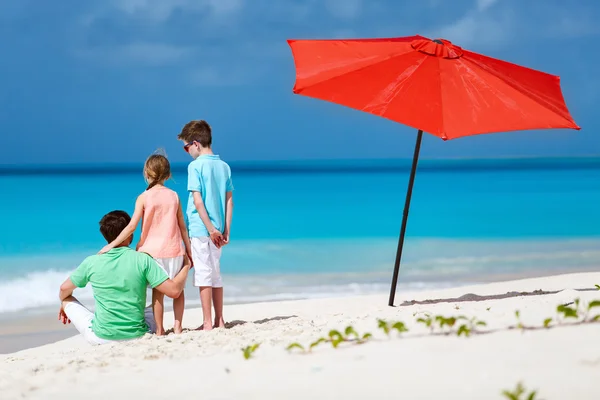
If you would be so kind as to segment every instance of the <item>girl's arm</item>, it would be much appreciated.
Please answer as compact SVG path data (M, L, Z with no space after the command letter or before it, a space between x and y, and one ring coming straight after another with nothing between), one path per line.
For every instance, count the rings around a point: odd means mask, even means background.
M192 256L191 245L185 221L182 210L181 203L179 203L178 208L178 223L180 230L182 238L184 242L186 254L187 254L190 260L192 260Z
M144 207L144 203L143 199L144 194L139 195L136 201L134 213L130 222L123 230L118 236L115 240L105 246L100 250L99 254L105 253L118 246L131 236L135 231L139 222L143 215Z

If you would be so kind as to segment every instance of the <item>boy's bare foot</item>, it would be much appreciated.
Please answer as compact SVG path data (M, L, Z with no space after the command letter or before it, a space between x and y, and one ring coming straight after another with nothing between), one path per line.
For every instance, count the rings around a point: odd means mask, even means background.
M157 336L164 336L165 334L164 328L157 328L156 333Z
M215 319L214 326L212 327L217 328L225 328L225 323L223 318L218 319L220 320Z
M183 331L181 324L176 323L173 329L173 332L176 334L181 334Z
M204 322L203 327L203 329L201 330L208 331L213 329L213 328L212 324L209 322Z

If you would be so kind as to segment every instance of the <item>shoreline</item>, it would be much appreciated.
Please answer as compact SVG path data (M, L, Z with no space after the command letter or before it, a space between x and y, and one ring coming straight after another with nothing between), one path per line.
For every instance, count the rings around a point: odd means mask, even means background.
M76 329L71 325L64 326L57 321L55 308L46 307L38 310L26 312L19 311L8 313L0 314L0 357L12 353L50 344L79 335ZM397 290L396 301L404 296L413 294L419 298L419 294L458 290L471 287L475 288L486 285L542 278L548 278L600 271L600 267L595 269L590 268L576 271L547 271L540 273L536 271L528 271L521 273L510 273L475 276L476 281L466 281L462 284L449 287L414 289L407 291ZM356 294L351 293L334 295L280 300L276 299L270 300L225 303L225 316L229 308L250 305L311 301L323 301L348 298L378 296L388 296L389 292L382 291L374 293ZM190 320L185 315L195 314L200 307L199 298L197 302L187 305L184 315L184 324ZM172 311L171 303L167 301L165 305L165 320ZM87 305L88 301L83 301Z
M569 304L580 298L583 311L592 300L600 300L600 292L593 286L600 283L600 272L567 274L499 282L445 289L398 293L395 307L387 307L387 294L235 305L225 309L230 328L210 331L187 331L182 334L163 337L148 335L136 340L93 347L83 342L80 336L2 356L0 391L6 398L63 399L67 389L69 397L93 399L174 396L186 398L198 391L198 376L211 378L202 380L203 397L211 399L317 398L330 399L398 398L425 399L500 399L502 390L511 390L520 382L529 390L538 390L538 398L595 400L600 387L597 376L600 365L600 351L597 345L600 323L581 323L579 319L600 315L600 307L593 309L593 314L582 313L576 320L557 318L556 305ZM469 337L445 334L437 327L433 333L416 319L428 315L461 316L487 322ZM359 334L372 333L373 337L363 344L344 342L336 349L326 342L305 354L284 350L294 341L306 346L334 329L344 332L351 325ZM394 333L388 336L377 327L379 318L389 322L402 321L408 330L400 335ZM201 318L201 309L190 309L183 328L193 328ZM165 371L178 378L177 385L149 384L140 386L138 382L163 382ZM249 360L244 359L241 349L252 344L261 344ZM165 313L166 329L172 324L173 313ZM547 328L543 326L546 317L553 318ZM99 377L111 385L97 385Z

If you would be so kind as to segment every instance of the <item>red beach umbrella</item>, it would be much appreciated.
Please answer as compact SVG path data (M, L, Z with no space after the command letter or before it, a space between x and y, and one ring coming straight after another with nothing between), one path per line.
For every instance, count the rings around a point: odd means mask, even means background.
M432 40L421 36L393 38L327 40L287 40L294 57L296 73L294 93L335 103L386 118L416 128L418 132L408 187L390 293L389 306L393 305L412 191L423 131L447 140L479 134L520 130L561 128L579 129L568 111L561 90L559 77L468 51L443 39Z

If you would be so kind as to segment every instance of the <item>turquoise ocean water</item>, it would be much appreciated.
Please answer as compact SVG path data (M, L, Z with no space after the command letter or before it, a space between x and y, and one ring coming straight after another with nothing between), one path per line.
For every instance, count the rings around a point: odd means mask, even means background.
M379 160L375 161L338 161L282 162L233 164L235 206L231 244L225 248L222 263L227 303L383 292L389 288L411 160ZM421 160L415 183L398 290L458 285L508 277L600 269L600 158ZM145 188L140 165L115 166L0 167L0 315L23 310L34 312L56 307L57 287L85 256L98 251L104 244L97 225L103 214L116 208L132 212L136 196ZM186 203L186 165L174 165L174 179L168 183ZM188 304L198 303L198 293L188 291ZM85 289L78 296L91 300L91 291Z

